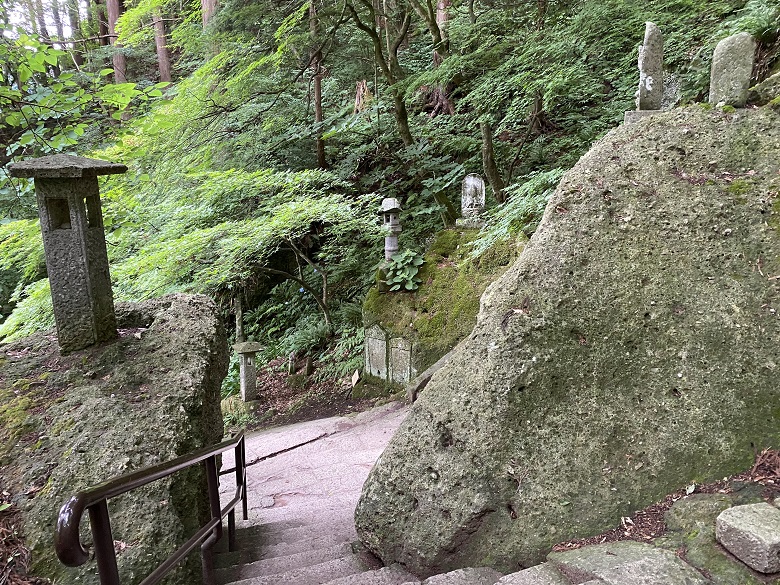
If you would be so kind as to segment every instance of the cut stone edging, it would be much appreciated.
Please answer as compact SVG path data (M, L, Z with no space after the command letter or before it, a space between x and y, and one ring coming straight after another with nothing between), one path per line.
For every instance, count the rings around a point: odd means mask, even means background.
M759 503L732 507L722 512L718 517L716 523L717 540L732 554L751 568L762 573L771 573L780 572L780 510L767 503Z

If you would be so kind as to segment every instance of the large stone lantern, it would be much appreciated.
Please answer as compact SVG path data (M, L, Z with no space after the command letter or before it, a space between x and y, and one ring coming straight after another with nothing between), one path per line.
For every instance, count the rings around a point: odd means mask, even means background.
M8 166L12 177L34 178L38 209L59 345L63 352L73 351L117 337L116 323L97 175L125 173L127 166L75 156L60 154L22 161Z

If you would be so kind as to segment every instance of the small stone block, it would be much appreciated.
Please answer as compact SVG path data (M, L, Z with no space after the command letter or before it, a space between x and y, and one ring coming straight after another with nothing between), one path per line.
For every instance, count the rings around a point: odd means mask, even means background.
M718 517L716 523L716 538L729 552L751 568L762 573L771 573L780 572L780 510L766 503L762 503L736 506L723 511Z
M570 581L565 578L549 563L545 563L514 573L507 575L499 580L496 585L570 585Z
M351 384L353 388L357 385L360 380L360 374L358 370L355 370L355 371L352 376L351 380Z
M637 122L643 119L663 112L663 110L633 110L631 111L626 111L624 114L624 124L627 125Z
M241 342L233 345L233 349L239 354L248 353L257 353L262 351L264 347L261 343L257 342Z
M10 176L22 178L78 178L90 176L125 173L128 169L125 165L89 158L64 154L59 154L30 159L9 165Z

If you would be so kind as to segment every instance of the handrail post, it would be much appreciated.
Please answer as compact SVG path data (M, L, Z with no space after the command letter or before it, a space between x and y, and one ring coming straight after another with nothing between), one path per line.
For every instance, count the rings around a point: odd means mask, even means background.
M212 519L220 519L214 530L211 537L206 540L201 547L203 578L205 585L213 585L215 582L212 544L221 538L222 534L221 511L218 482L218 472L216 460L216 456L212 455L205 460L205 467L207 480L210 514Z
M238 485L239 481L242 488L242 512L244 520L248 520L248 496L246 482L246 461L245 440L245 436L242 436L240 441L236 448L236 480Z
M97 562L101 585L120 585L116 556L108 510L107 502L105 499L88 508L91 530L93 535L95 555Z

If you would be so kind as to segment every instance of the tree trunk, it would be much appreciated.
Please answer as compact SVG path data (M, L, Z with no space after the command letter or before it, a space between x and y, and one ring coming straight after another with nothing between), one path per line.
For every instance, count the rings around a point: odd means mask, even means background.
M110 42L117 50L120 46L117 41L116 24L118 19L121 14L122 10L121 0L107 0L108 27ZM117 85L127 81L126 74L126 59L124 54L120 51L115 51L112 58L114 70L114 80Z
M38 28L36 14L33 4L32 0L24 0L24 4L28 15L30 27L33 33L33 34L37 35L39 31L38 32Z
M170 58L167 46L166 38L165 25L161 15L159 9L154 11L153 18L156 50L158 59L158 65L160 80L162 82L171 82L171 67Z
M45 14L43 7L42 0L34 0L35 18L37 22L39 35L45 44L51 44L51 39L46 24Z
M311 0L309 13L310 21L310 40L312 44L312 48L310 58L311 65L313 72L313 94L316 130L316 150L317 164L319 168L323 169L327 168L325 154L325 147L322 135L323 110L322 99L322 79L323 75L322 58L322 54L318 47L319 39L320 35L319 30L319 22L316 10L315 0Z
M99 0L94 0L94 4L92 6L92 16L96 24L96 27L98 31L99 41L100 46L109 46L111 42L109 35L108 21L104 3Z
M400 93L399 89L390 87L393 95L394 113L399 134L405 146L408 147L414 144L415 142L410 130L408 118L408 114L403 97Z
M492 129L490 125L487 121L480 121L480 127L482 138L482 159L484 172L493 191L495 197L498 203L503 203L507 200L504 191L506 186L495 162L492 133Z
M216 10L218 4L217 0L201 0L202 16L203 26L205 27L209 22L211 18Z
M79 45L78 41L82 39L78 0L68 0L67 8L69 24L71 29L72 49L72 58L77 67L83 65L83 52L84 47Z
M57 45L60 50L65 48L64 42L65 37L62 19L60 11L59 0L51 0L50 6L52 13L52 18L54 23L58 41Z

